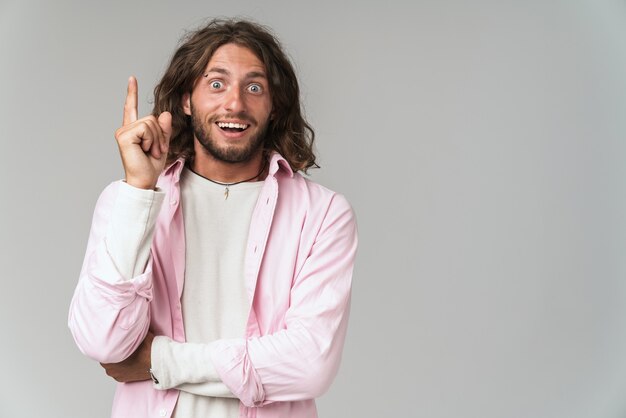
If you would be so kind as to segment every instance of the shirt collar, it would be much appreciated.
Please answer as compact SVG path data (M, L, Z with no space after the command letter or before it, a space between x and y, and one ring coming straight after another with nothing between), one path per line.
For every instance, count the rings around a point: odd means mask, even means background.
M268 159L269 163L268 175L275 177L277 172L280 170L284 171L289 177L293 177L294 173L286 159L276 151L272 151ZM181 173L185 163L185 158L180 158L175 161L165 168L163 176L173 175L175 183L179 181Z
M184 158L179 158L168 166L165 169L162 175L165 176L173 176L175 182L178 182L185 162Z
M282 169L284 171L290 176L288 177L293 177L294 173L286 159L276 151L274 151L270 154L269 161L269 166L268 175L275 176L278 171Z

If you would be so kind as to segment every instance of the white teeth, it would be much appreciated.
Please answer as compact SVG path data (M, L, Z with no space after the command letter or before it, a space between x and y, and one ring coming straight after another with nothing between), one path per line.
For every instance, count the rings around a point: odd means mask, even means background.
M234 128L245 129L249 126L247 124L233 123L232 122L228 123L222 122L218 122L217 125L221 128Z

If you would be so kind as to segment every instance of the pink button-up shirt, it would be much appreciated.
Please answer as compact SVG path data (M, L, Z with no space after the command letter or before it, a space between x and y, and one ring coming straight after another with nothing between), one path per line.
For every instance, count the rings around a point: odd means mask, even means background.
M244 336L240 339L218 340L211 355L215 367L225 385L240 399L240 417L277 418L312 418L317 416L314 399L326 391L338 370L347 327L350 299L351 279L357 243L357 234L354 214L345 198L293 172L284 158L274 152L270 160L269 171L252 216L245 256L245 283L251 306ZM109 363L122 361L135 351L149 330L181 342L185 341L181 302L185 270L185 242L179 182L184 162L180 159L165 170L157 185L166 192L166 199L158 217L147 267L143 273L130 279L121 276L108 253L104 239L120 182L111 183L102 193L97 203L80 278L70 307L69 326L78 346L84 354L100 362ZM173 413L179 390L156 390L150 380L117 384L112 417L168 417Z

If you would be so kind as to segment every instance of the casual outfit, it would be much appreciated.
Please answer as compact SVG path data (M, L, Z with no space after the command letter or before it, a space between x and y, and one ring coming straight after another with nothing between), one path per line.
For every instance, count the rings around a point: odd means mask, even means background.
M176 408L178 417L208 413L227 416L238 409L239 417L304 418L317 417L314 399L328 388L339 366L348 318L352 270L356 249L356 223L351 209L345 198L292 172L286 160L276 153L270 157L268 175L263 182L241 184L242 189L231 187L226 205L214 198L204 201L202 194L223 193L223 187L208 183L184 168L184 160L178 160L165 170L158 183L159 192L134 189L120 181L109 185L98 200L80 279L70 308L69 325L80 351L102 363L120 362L134 352L150 329L156 336L152 349L152 368L160 383L145 381L118 384L112 417L170 417ZM220 228L225 228L234 235L228 238Z

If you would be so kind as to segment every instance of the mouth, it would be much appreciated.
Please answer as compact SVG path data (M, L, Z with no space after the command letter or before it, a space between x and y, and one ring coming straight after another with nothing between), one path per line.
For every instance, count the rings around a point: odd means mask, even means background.
M217 121L219 122L215 122L215 123L222 131L230 133L239 133L243 132L248 129L250 125L248 124L236 122L227 122Z

